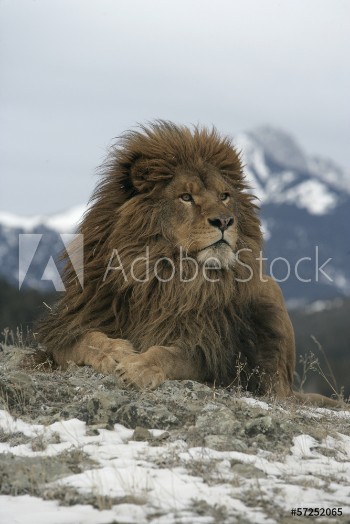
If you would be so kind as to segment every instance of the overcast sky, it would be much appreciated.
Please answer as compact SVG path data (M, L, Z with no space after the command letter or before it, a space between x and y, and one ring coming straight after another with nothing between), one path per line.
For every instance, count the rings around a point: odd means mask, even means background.
M307 152L330 157L350 171L350 30L350 0L41 0L0 0L0 46L1 76L0 89L1 177L0 210L26 214L56 212L73 205L86 202L96 181L95 168L103 159L112 139L136 123L161 118L183 123L215 124L219 130L230 134L264 124L273 125L292 133Z

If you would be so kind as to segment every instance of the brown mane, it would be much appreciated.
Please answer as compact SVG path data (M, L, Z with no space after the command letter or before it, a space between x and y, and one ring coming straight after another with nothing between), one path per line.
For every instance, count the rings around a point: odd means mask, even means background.
M250 332L251 314L249 305L258 275L256 258L261 250L262 239L255 205L248 193L239 158L228 138L221 138L215 130L195 128L193 133L187 128L164 122L158 122L141 130L126 133L112 150L102 170L102 178L91 199L92 204L78 231L84 235L84 289L80 288L73 268L68 259L64 279L66 292L51 314L41 324L38 336L48 351L74 345L85 332L98 329L110 337L127 338L139 352L152 345L183 345L184 341L194 351L200 347L208 368L208 376L223 381L232 370L232 348L239 345L238 340ZM152 277L148 283L136 284L131 278L127 283L121 271L110 271L103 283L103 277L113 249L117 248L128 276L131 262L149 246L151 266L159 257L176 258L158 219L158 210L148 195L157 189L157 184L166 184L173 175L175 167L180 165L195 169L204 162L215 165L234 188L238 195L239 233L239 247L251 250L242 253L241 260L252 267L255 277L246 283L238 283L234 277L245 278L247 274L243 264L223 273L218 284L197 277L193 282L182 283L177 277L165 284ZM247 344L242 349L249 361L253 360ZM237 322L234 335L230 326L233 322ZM185 270L191 272L191 264Z

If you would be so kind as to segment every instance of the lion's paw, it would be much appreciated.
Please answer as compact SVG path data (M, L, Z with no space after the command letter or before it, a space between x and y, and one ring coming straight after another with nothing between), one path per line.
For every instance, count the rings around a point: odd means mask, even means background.
M109 352L105 352L101 351L101 352L94 360L92 365L94 369L101 373L106 375L114 373L118 364L119 360L115 354L114 356Z
M119 361L129 355L135 354L135 351L132 344L128 340L122 339L109 339L108 351L109 351L111 355L115 356L118 360Z
M110 374L115 373L118 363L126 357L131 355L135 353L132 345L129 341L121 339L109 339L107 344L106 342L103 347L97 351L93 359L92 366L98 371L103 374Z
M124 359L117 365L116 370L122 385L126 387L129 386L135 386L141 389L154 389L167 379L164 372L157 364L151 364L144 359L144 354L135 355L129 356Z

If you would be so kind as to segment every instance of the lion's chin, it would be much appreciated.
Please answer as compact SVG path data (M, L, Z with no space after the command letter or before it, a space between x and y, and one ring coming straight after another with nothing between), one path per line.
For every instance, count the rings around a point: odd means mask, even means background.
M220 245L218 246L210 246L202 250L197 253L197 259L200 264L205 264L208 268L220 270L221 269L227 269L231 268L235 265L236 259L235 253L232 250L228 245Z

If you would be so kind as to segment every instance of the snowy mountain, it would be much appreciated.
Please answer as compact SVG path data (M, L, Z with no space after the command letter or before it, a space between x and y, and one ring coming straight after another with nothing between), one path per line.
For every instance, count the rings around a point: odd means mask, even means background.
M70 238L83 214L86 208L82 206L77 206L64 212L48 216L41 215L26 217L0 211L0 276L16 287L20 286L29 287L43 291L50 291L61 290L61 280L54 261L58 258L65 245L66 234ZM26 270L23 275L23 266Z
M319 157L308 157L292 137L285 132L268 127L262 127L255 130L236 136L235 143L241 151L248 179L256 194L262 204L291 204L305 210L314 215L321 215L329 212L345 200L343 196L350 197L350 175L346 173L332 161Z
M350 174L346 173L331 160L307 155L295 140L285 132L267 126L236 135L234 142L241 152L248 180L259 201L266 241L264 254L268 273L278 279L291 306L350 294L350 247L348 229L350 214ZM18 263L19 235L25 233L42 234L32 259L28 263L28 268L22 285L44 290L54 289L50 278L59 279L54 264L47 266L48 260L63 249L65 240L59 233L71 233L85 210L84 206L79 206L62 213L50 216L20 217L6 213L0 213L0 274L12 284L18 285Z
M260 201L262 218L265 231L265 252L267 272L281 280L280 284L291 306L297 306L309 301L326 299L350 294L350 250L347 226L350 218L350 175L345 172L331 160L308 156L291 136L285 132L268 127L263 127L252 131L240 134L235 141L242 153L247 175L254 192ZM332 259L320 270L328 259ZM290 269L290 276L286 278Z

